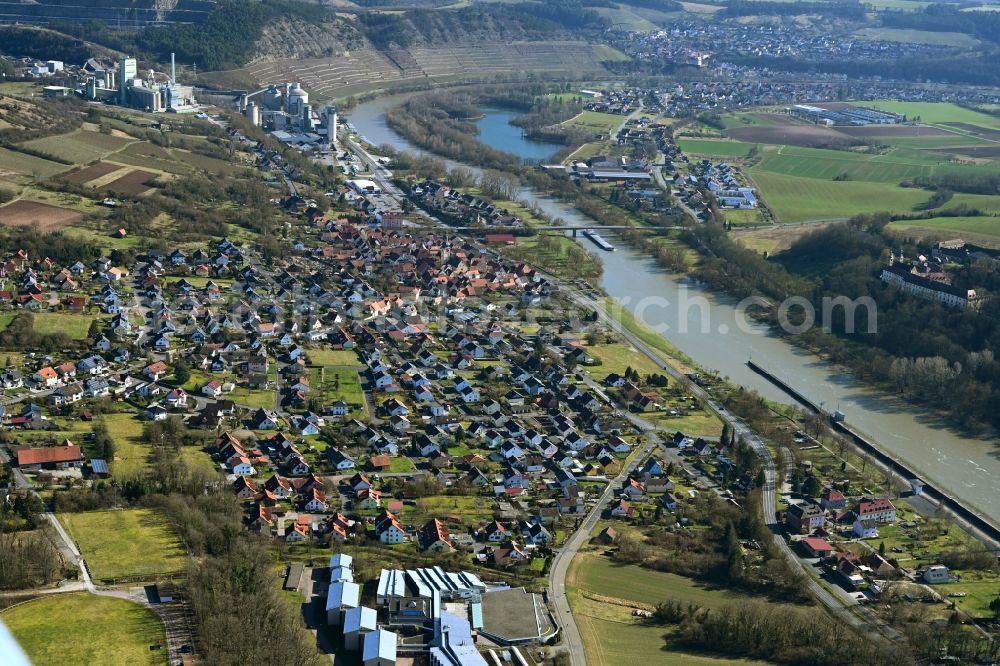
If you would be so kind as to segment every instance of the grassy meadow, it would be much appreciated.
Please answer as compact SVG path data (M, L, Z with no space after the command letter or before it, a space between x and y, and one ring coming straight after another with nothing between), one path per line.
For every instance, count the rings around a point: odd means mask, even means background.
M166 648L151 650L150 645L165 644L166 639L163 625L153 612L143 606L126 600L83 593L49 595L4 611L0 616L35 666L69 666L75 664L128 664L134 666L165 666L168 662Z
M161 515L149 508L60 514L59 519L78 546L92 576L99 580L138 576L152 578L159 574L168 574L182 572L186 563L185 552L174 530Z
M590 111L584 111L576 116L562 123L562 125L570 128L604 134L608 134L613 131L621 124L625 121L625 117L620 115Z
M905 114L910 119L918 117L921 122L934 125L959 122L980 126L986 128L1000 129L1000 119L995 117L949 103L933 102L908 102L886 101L879 101L857 102L860 104L895 113Z
M318 349L308 349L307 354L310 364L322 366L359 366L360 362L356 351L352 350L341 350L325 348Z
M787 223L821 219L847 218L859 214L881 211L911 212L918 205L927 200L929 193L923 190L903 188L887 183L822 180L761 171L754 168L749 171L766 203L774 212L779 221Z
M890 223L891 228L908 231L917 236L950 236L961 237L977 244L996 248L1000 247L1000 217L977 216L979 217L942 217L919 220L913 220L899 221Z
M629 565L619 565L592 549L584 549L573 559L567 577L567 592L576 622L582 636L588 663L598 666L615 666L628 663L721 666L725 664L759 665L767 662L723 658L708 654L686 652L670 645L672 627L653 623L632 615L632 608L649 610L662 601L673 599L707 608L716 608L748 598L732 591L705 587L688 578Z
M678 140L677 144L683 152L692 155L718 157L746 157L753 148L755 144L747 142L721 139L705 139L683 138Z
M990 156L989 149L997 144L986 135L971 132L1000 130L1000 118L951 104L933 103L868 101L855 103L907 115L931 126L923 136L911 127L857 138L879 148L872 151L861 146L839 150L801 145L784 145L724 139L686 137L678 139L679 148L696 159L707 157L716 160L751 158L742 164L767 206L772 209L778 222L787 223L832 219L845 219L858 214L881 211L912 212L930 196L925 190L900 188L900 182L945 174L971 175L1000 172L1000 160ZM722 115L726 127L768 126L787 122L790 129L803 126L793 120L760 109ZM1000 210L1000 197L957 194L943 209L964 203L989 213ZM991 221L974 222L966 219L950 224L943 222L911 226L948 227L986 235L994 234ZM731 220L735 226L752 226L761 222L759 215L737 215ZM755 145L759 152L750 157ZM824 139L817 134L817 144Z
M899 29L880 27L878 28L864 28L855 32L854 36L859 39L869 41L886 41L913 44L921 44L937 46L951 46L963 48L975 48L980 42L969 34L950 32L935 32L912 29Z

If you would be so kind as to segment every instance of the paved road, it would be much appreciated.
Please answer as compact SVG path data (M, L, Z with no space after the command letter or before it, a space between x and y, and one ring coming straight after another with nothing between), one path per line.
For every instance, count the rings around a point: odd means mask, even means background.
M58 546L66 561L73 563L79 568L79 580L62 584L54 588L44 588L36 590L22 590L3 596L46 595L76 592L87 592L92 594L119 598L143 605L155 613L163 622L170 665L179 662L182 656L181 646L193 644L193 635L187 607L179 603L167 604L151 604L144 594L137 595L118 590L106 590L98 589L92 579L83 557L75 544L54 514L46 511L42 516L52 527L60 542ZM37 494L32 485L18 468L12 466L16 487ZM0 457L7 463L10 459L9 452L3 447L0 451Z
M793 568L797 567L805 572L809 592L832 613L860 631L871 634L873 627L877 631L876 636L882 636L894 641L901 637L894 629L874 620L870 613L862 611L867 617L863 619L844 606L843 602L818 583L808 572L809 565L798 558L784 539L776 514L776 484L778 476L774 461L764 442L746 423L729 412L699 385L689 381L689 392L701 400L713 411L731 426L738 437L742 437L755 451L761 459L764 466L765 482L761 495L764 520L770 529L775 545ZM621 323L607 313L602 303L593 300L584 293L573 295L574 300L582 306L595 309L602 321L676 380L687 381L682 373L668 364L664 363L658 354L625 328ZM852 610L860 610L855 605Z
M609 501L614 497L615 490L634 469L638 462L645 459L659 443L655 436L652 441L622 469L618 475L609 482L604 492L579 526L556 554L550 569L549 598L554 608L557 622L561 625L565 648L569 654L571 666L586 666L586 661L582 639L572 614L566 594L565 580L570 563L581 547L590 537L590 533L600 518Z
M597 310L599 319L676 380L689 385L689 391L734 428L735 432L754 448L763 461L766 481L762 494L763 513L767 525L771 528L775 543L793 567L805 567L784 541L777 523L775 485L778 475L772 458L763 441L741 420L731 414L700 386L691 382L678 370L662 361L661 356L630 332L617 320L609 315L601 303L580 292L570 295L580 306ZM565 646L569 653L571 666L586 666L586 659L581 638L566 597L565 580L569 565L600 516L603 508L613 496L614 489L634 467L635 462L645 457L660 443L648 425L643 428L653 443L647 445L644 451L612 481L580 526L556 555L550 572L549 595L564 634ZM356 141L348 137L345 144L370 168L374 179L381 184L385 193L402 199L403 193L391 181L391 174L368 154ZM834 597L810 577L808 584L810 592L833 613L841 617L854 627L864 630L870 626L848 610Z

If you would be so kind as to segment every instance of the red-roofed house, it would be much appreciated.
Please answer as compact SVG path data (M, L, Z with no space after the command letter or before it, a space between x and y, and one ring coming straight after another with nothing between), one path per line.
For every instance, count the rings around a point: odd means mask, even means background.
M80 447L72 444L68 439L60 446L37 448L25 448L17 451L18 466L23 470L56 469L64 469L72 467L78 468L82 466L83 460L83 455Z
M807 553L812 557L824 558L830 556L833 552L833 548L830 543L823 539L815 537L807 537L800 540L800 542Z
M896 510L892 503L886 498L877 499L861 500L856 507L854 511L858 518L862 520L873 520L877 522L893 522L896 518Z
M418 535L418 542L421 549L426 552L431 552L438 553L449 552L453 549L448 528L438 519L434 518L426 523L420 531Z

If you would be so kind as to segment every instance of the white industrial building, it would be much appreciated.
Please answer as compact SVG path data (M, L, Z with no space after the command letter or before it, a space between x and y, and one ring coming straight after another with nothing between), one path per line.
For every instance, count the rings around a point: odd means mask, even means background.
M397 637L395 633L384 629L380 629L365 635L363 644L362 661L365 666L394 666L396 662Z
M335 626L341 626L343 619L343 615L348 609L360 607L360 585L347 581L339 581L330 584L327 593L326 611L327 615L327 624Z
M138 69L138 62L134 57L122 56L117 63L117 70L105 67L93 59L89 60L82 69L85 75L81 92L86 99L97 100L151 112L187 112L196 110L198 106L194 96L193 87L177 83L175 61L172 53L171 58L171 72L169 78L164 82L164 75L150 70L143 76Z
M378 611L358 604L359 585L341 579L351 570L352 561L348 555L335 555L330 558L331 580L327 601L328 624L342 626L345 650L360 650L363 666L394 666L397 658L397 634L385 627L421 627L432 630L425 645L431 666L489 666L476 646L475 633L483 627L483 612L480 598L488 588L477 575L469 572L446 572L440 567L413 569L383 569L380 573L376 601L389 612L381 624L378 619ZM469 608L470 618L461 612L459 608ZM445 598L454 600L449 604L442 603Z
M468 572L449 573L437 566L430 568L423 568L411 570L394 570L382 569L376 596L378 604L387 604L394 599L406 597L416 597L424 599L432 599L435 594L444 599L469 599L486 592L487 587L475 574Z
M346 649L355 651L361 649L363 640L367 634L377 630L377 615L375 609L364 606L349 609L344 613L343 628Z

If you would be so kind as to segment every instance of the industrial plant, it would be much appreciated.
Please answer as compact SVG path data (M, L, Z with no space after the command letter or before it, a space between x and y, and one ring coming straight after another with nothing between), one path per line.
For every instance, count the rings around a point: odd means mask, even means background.
M108 67L93 59L87 61L82 70L82 87L78 91L87 99L152 112L172 112L176 113L191 112L198 109L192 86L177 84L176 64L172 53L170 76L150 70L141 76L136 58L124 56L118 62L116 67Z
M337 112L334 106L326 106L317 112L310 103L308 94L298 82L277 85L273 84L254 92L240 95L238 103L240 111L249 122L270 132L281 141L295 145L304 146L336 143Z

